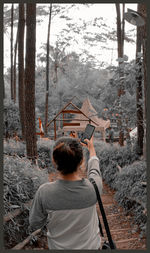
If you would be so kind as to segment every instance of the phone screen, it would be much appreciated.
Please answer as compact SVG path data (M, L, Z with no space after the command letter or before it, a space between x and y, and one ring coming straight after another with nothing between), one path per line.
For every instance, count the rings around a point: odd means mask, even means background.
M85 129L85 131L82 136L81 141L81 142L86 143L84 140L85 139L89 139L90 140L94 132L95 128L95 126L88 124L87 125Z

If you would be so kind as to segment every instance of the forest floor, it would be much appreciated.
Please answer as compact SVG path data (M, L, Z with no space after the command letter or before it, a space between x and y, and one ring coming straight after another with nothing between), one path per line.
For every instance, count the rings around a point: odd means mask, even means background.
M117 203L114 199L114 195L115 193L116 192L111 189L103 181L103 187L102 200L105 211L110 229L112 236L113 240L114 240L117 247L117 249L123 249L128 250L132 249L145 250L146 248L146 238L140 238L140 232L138 226L134 224L132 215L127 215L123 209ZM37 249L41 250L48 249L47 241L46 236L42 236L38 235L36 245L31 245L33 246L27 245L23 248L26 249L33 249L37 250ZM57 176L53 173L54 174L50 174L50 181L52 181L56 180ZM81 170L81 175L82 177L86 177L86 173L82 171ZM102 221L102 217L101 217L98 205L97 206L97 210L100 216L100 220ZM105 234L105 230L102 223L103 230Z

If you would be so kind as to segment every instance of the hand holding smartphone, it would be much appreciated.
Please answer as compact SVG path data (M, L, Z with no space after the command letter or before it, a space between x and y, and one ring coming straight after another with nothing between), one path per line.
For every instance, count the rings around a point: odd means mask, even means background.
M81 142L85 144L87 144L87 142L83 140L87 139L90 140L94 132L95 128L96 127L90 124L87 124L87 125L83 134L81 138Z

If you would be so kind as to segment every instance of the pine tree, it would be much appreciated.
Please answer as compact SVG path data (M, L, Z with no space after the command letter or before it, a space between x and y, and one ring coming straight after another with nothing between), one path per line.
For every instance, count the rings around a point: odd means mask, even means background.
M19 4L19 15L18 32L18 73L18 96L19 104L20 118L22 133L22 139L25 139L25 96L24 79L24 29L25 25L24 4Z
M26 42L26 56L25 63L26 61L25 72L25 115L26 135L26 143L27 157L35 162L37 155L36 133L35 122L35 52L36 32L36 4L34 4L28 3L30 4L26 4L26 23L27 27Z
M50 34L51 20L52 8L52 4L50 4L49 20L48 26L47 41L47 55L46 59L47 57L46 62L46 93L45 97L46 95L45 100L45 134L47 134L47 130L48 116L48 103L49 87L49 68L50 70L49 63L49 56L50 40Z

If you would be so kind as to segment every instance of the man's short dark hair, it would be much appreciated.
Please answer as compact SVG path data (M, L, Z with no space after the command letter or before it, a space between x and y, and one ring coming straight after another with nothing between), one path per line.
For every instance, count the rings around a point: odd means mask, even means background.
M82 162L83 158L83 152L82 147L78 139L69 137L60 137L56 142L53 149L53 159L57 166L57 170L61 172L64 175L72 173L76 171L80 163Z

